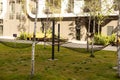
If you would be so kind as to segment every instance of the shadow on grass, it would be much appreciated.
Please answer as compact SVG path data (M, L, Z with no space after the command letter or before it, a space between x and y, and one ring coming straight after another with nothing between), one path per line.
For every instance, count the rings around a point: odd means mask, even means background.
M72 50L77 52L82 53L88 54L92 52L92 49L90 47L88 52L86 48L76 48L64 47L65 48ZM109 45L104 45L106 46L95 46L94 49L94 53L102 50Z
M8 42L0 41L0 43L6 46L13 48L27 48L32 46L32 44L24 43L11 42Z
M85 50L87 49L83 48L76 48L64 47L64 48L72 50L76 52L88 54L89 52Z

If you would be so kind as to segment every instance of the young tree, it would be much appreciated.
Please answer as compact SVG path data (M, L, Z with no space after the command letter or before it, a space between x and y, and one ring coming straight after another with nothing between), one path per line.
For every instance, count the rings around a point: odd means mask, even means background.
M101 28L101 26L107 18L109 18L109 16L112 13L113 9L115 6L114 5L108 4L107 0L102 0L102 3L104 4L103 6L107 7L104 9L98 11L97 15L96 15L97 25L98 27L97 28L98 28L97 33L100 34L100 28ZM106 8L108 8L106 9Z
M89 56L94 57L94 47L93 49L94 43L94 37L95 31L96 17L97 13L100 9L100 7L99 0L89 0L91 1L86 0L85 3L86 1L85 10L90 13L89 14L90 17L89 18L88 31L90 31L91 20L93 20L93 24L92 22L93 26L93 30L91 34L92 40L92 48L91 55ZM87 49L89 49L89 42L88 42L87 43ZM88 34L91 32L88 32L87 35L87 37L88 39ZM87 39L87 42L89 40Z
M88 22L89 20L88 24L87 35L87 51L89 51L89 42L90 30L91 18L91 17L90 15Z
M51 11L50 13L49 6L44 10L46 11L44 11L47 16L46 20L41 20L42 26L42 32L44 32L44 48L46 48L46 43L47 31L50 30L51 21L50 20L50 16L52 13Z
M114 7L109 5L111 4L108 4L107 0L92 0L90 1L86 0L87 4L86 2L87 5L84 7L86 7L89 14L89 19L88 28L87 32L88 30L87 37L87 51L89 51L89 44L88 40L89 36L88 34L90 33L90 27L92 26L90 26L92 23L93 29L93 30L91 34L92 38L92 47L91 56L94 56L93 52L94 54L94 47L93 49L94 43L94 35L97 31L98 35L100 32L100 27L102 26L100 26L104 21L105 20L107 19L113 8ZM100 7L102 7L101 4L107 8L104 9ZM91 19L93 22L91 23ZM97 23L98 26L96 26Z
M32 50L32 54L31 59L32 57L31 62L31 79L34 75L35 66L34 68L35 65L35 51L36 37L36 29L37 25L36 27L37 23L37 19L38 9L38 0L35 0L36 6L35 5L36 10L35 11L35 15L34 28L33 37ZM20 0L20 3L23 10L21 11L23 11L25 16L27 16L28 19L28 15L26 11L26 6L25 8L26 4L26 0Z
M34 24L34 28L33 39L32 50L32 54L31 67L31 77L35 76L34 75L34 68L35 56L35 50L36 38L36 28L37 20L38 8L38 0L36 0L36 12Z
M88 17L89 16L88 22L89 20L88 24L87 33L87 51L89 51L89 40L88 40L90 35L94 33L95 24L94 26L93 24L93 31L91 32L94 32L90 34L90 30L91 26L90 27L91 23L91 20L93 20L95 21L94 17L95 19L96 9L95 11L97 4L95 2L97 1L93 0L88 1L90 0L85 0L85 7L84 5L83 11L89 13ZM91 55L93 56L93 37L92 40L92 51Z

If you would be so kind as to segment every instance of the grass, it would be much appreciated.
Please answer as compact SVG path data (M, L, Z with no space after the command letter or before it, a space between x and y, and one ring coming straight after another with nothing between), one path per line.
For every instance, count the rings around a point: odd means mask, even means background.
M35 74L33 78L31 79L30 79L31 63L31 46L25 47L22 48L25 44L20 44L21 48L16 48L14 47L7 46L1 43L0 46L0 80L120 80L116 77L117 72L116 74L117 71L112 69L112 67L116 66L117 62L117 59L116 52L110 51L96 51L95 54L95 58L88 57L91 55L84 49L77 49L67 48L61 47L61 49L59 53L57 51L57 46L56 49L55 54L55 58L59 60L57 60L53 61L47 60L51 58L51 48L49 45L45 50L44 47L45 46L39 45L36 46L35 57ZM17 46L18 44L14 45ZM14 46L13 43L12 45ZM10 43L9 44L10 46Z

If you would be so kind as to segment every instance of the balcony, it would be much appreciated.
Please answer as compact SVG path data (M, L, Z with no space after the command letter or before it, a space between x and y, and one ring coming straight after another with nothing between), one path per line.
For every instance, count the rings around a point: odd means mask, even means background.
M36 8L34 7L31 8L31 13L34 14L36 14Z
M44 9L44 13L47 14L52 14L51 10L49 8L45 8L47 9Z

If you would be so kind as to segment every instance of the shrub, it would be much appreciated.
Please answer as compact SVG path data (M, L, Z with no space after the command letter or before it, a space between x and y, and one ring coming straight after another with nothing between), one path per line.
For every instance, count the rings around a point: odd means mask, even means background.
M32 40L33 38L33 33L31 33L21 32L19 37L18 38L18 39L23 40ZM45 36L45 34L40 31L41 32L36 32L36 40L43 41ZM46 35L46 40L48 41L52 41L52 31L51 30L47 30ZM68 40L60 37L60 41L65 42ZM58 36L56 35L55 35L55 36L56 41Z
M27 34L25 32L21 32L19 38L21 40L27 40Z
M103 36L95 34L94 39L94 44L101 45L106 45L104 44L108 42L105 42L108 40L105 40L105 36Z
M113 35L109 36L109 43L114 43L116 38L115 34L111 34Z
M94 44L101 45L107 45L111 43L115 42L115 34L113 34L110 36L104 36L99 34L95 34L94 39Z
M28 33L27 36L27 40L31 40L33 36L32 34Z
M46 35L47 38L52 38L52 31L49 29L48 28Z
M40 32L36 32L36 38L44 38L44 33Z

